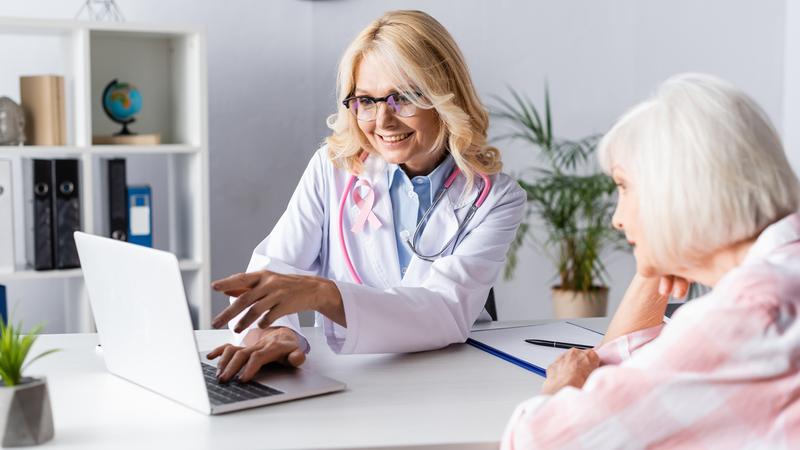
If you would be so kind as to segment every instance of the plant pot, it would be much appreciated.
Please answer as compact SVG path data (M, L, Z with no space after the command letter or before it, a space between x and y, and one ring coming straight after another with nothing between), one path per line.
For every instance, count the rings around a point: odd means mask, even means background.
M583 317L597 317L606 315L608 299L608 288L598 286L587 292L560 289L559 287L552 287L552 294L555 317L561 319Z
M26 377L17 386L7 387L0 383L0 426L0 443L4 447L11 447L37 445L52 439L54 433L51 406L45 377L38 379Z

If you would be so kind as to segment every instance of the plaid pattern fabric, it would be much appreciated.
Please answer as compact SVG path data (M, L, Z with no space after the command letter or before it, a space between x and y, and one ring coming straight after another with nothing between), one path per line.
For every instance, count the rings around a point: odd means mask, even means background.
M510 419L502 443L503 449L568 448L592 449L617 448L800 449L800 331L800 214L793 214L767 228L759 237L740 266L727 273L708 294L683 306L674 314L670 323L623 336L597 349L603 366L592 373L582 389L567 387L552 396L538 396L521 404Z

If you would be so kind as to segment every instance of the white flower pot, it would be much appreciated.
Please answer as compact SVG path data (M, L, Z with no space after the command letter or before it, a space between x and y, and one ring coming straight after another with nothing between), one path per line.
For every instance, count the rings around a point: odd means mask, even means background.
M52 439L54 432L51 407L47 386L45 378L36 379L32 378L24 378L18 386L6 387L0 384L0 422L0 444L4 447L11 447L37 445Z
M608 287L596 287L588 292L583 292L561 289L553 286L552 291L553 304L555 312L555 317L560 319L584 317L600 317L606 315L608 299Z

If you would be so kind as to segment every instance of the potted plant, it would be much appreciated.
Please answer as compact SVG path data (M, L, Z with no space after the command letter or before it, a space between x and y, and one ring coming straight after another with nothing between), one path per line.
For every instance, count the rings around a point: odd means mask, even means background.
M0 320L0 376L2 384L0 388L0 444L4 447L35 445L48 441L53 437L54 432L50 402L45 378L23 377L23 371L32 363L38 359L56 351L55 349L46 351L26 361L29 352L42 328L38 326L29 331L27 335L20 334L21 325L15 327Z
M620 248L623 241L620 234L611 227L611 218L615 205L615 186L612 179L600 171L593 157L600 135L592 135L575 141L554 137L548 88L545 88L545 101L543 118L532 101L510 88L511 102L495 96L500 105L492 115L511 125L512 131L496 139L521 140L530 144L542 164L538 167L531 168L518 177L519 184L527 193L526 215L510 248L505 273L507 279L513 275L517 264L517 253L530 236L553 262L557 270L558 283L552 289L555 313L557 318L602 316L606 314L608 291L606 284L607 274L603 261L604 252L613 248Z

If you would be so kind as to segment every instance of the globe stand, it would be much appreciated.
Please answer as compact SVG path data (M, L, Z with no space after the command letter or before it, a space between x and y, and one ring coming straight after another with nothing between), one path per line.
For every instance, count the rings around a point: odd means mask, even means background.
M136 120L132 118L130 120L122 122L116 122L122 124L123 127L122 130L117 133L114 134L114 136L119 136L136 135L136 133L132 133L128 128L128 124L129 124L135 121Z

